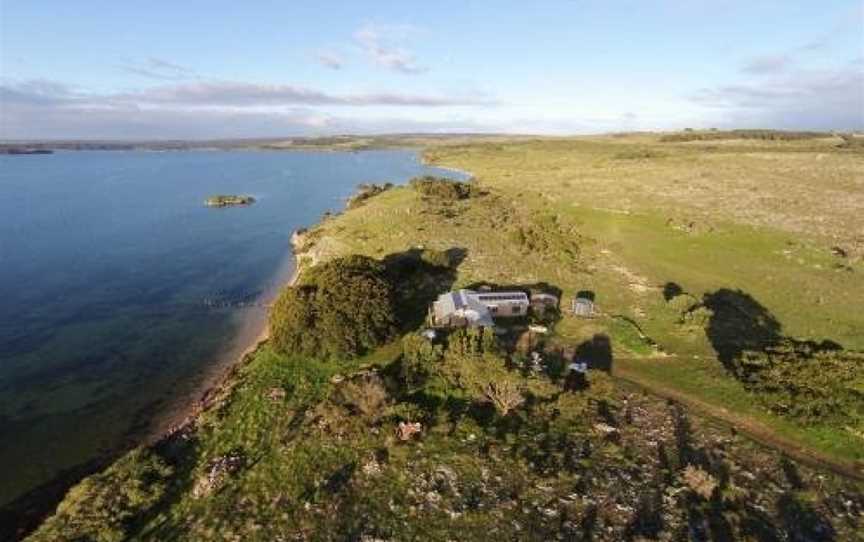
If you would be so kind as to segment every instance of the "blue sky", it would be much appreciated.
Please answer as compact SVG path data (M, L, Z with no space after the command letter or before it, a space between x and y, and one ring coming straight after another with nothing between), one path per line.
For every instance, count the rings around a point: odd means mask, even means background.
M160 2L0 0L0 138L209 138L392 132L491 132L564 134L694 127L766 127L792 129L864 129L864 1L624 0L385 2L198 1Z

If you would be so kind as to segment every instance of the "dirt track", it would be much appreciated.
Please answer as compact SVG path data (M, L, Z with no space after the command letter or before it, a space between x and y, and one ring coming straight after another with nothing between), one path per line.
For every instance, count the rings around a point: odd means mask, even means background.
M864 482L864 465L854 462L839 460L802 446L798 443L779 435L769 427L759 422L671 388L647 381L635 373L622 366L620 362L628 362L627 358L617 358L611 376L637 386L654 395L680 403L700 414L717 420L732 427L749 438L763 445L773 448L789 458L812 467L828 470L836 474L859 481Z

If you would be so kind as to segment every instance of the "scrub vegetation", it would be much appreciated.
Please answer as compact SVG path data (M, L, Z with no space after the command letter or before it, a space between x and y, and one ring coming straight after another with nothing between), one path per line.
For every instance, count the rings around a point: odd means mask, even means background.
M839 147L840 138L818 136L716 139L717 148L648 133L591 138L438 142L426 151L427 161L473 172L469 184L428 178L382 191L304 233L300 258L311 263L296 286L285 290L273 310L273 337L245 360L203 414L157 444L134 452L71 491L57 513L33 535L33 540L490 540L861 540L864 524L862 376L864 268L860 231L864 231L864 154ZM561 303L538 333L522 318L502 325L504 332L452 329L423 334L427 303L448 289L482 285L560 293ZM593 317L575 317L566 309L575 296L594 300ZM567 365L574 358L589 362L588 373L576 380ZM101 503L109 487L122 497L115 507Z
M207 198L205 201L205 206L211 207L247 206L252 204L256 201L252 196L240 195L216 195Z
M275 302L270 313L271 341L275 351L320 357L360 355L392 339L396 331L394 296L394 289L386 278L384 264L362 256L350 256L323 263L304 274L297 285L285 288Z

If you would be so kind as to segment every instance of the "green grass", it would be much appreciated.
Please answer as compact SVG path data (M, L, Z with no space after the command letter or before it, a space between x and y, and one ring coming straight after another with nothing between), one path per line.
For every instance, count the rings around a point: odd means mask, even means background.
M479 282L525 286L546 283L561 289L564 308L577 292L588 290L595 294L598 315L588 320L565 315L545 340L548 348L575 347L604 334L611 339L612 366L650 387L668 389L769 428L775 435L833 459L864 461L862 438L837 427L800 425L771 413L723 369L704 327L682 324L682 311L720 289L746 292L762 312L780 321L783 336L834 340L849 348L864 349L864 318L855 301L864 297L861 260L832 256L830 245L856 246L849 232L863 223L851 210L861 200L858 155L836 151L822 140L754 142L708 151L685 144L659 143L655 135L489 142L434 146L426 156L435 163L471 171L480 183L469 199L426 199L411 187L395 187L311 229L301 258L315 263L355 253L380 258L420 248L459 256L452 288ZM156 505L147 500L123 527L130 539L272 540L277 533L316 539L358 538L363 535L387 539L478 540L582 535L591 510L583 496L636 509L645 487L682 496L681 469L695 461L744 497L718 500L733 531L744 521L775 521L749 515L751 500L774 515L777 502L766 495L785 484L778 457L697 418L693 426L665 402L636 394L605 373L590 371L588 391L562 394L557 378L509 371L530 399L506 417L477 399L476 391L438 374L415 389L399 384L400 342L396 341L354 360L319 360L277 354L265 345L238 373L235 387L199 419L189 441L162 451L175 472ZM360 412L345 397L345 380L370 367L380 378L388 399L371 413ZM214 459L240 452L245 465L218 490L197 499L191 492ZM631 516L612 505L596 509L599 523L624 539ZM855 491L846 482L802 468L811 492ZM400 420L423 420L422 439L403 444L394 434ZM460 361L450 368L475 377L506 370ZM606 438L597 427L612 422L620 425L621 438ZM690 295L666 301L663 290L671 282ZM861 526L834 522L843 536ZM688 516L690 508L674 509L669 521ZM717 511L706 503L688 503L707 514ZM826 507L817 494L803 506ZM668 466L658 459L660 443L668 453ZM723 473L753 472L752 479ZM284 396L273 400L273 389L284 389Z
M770 428L780 436L798 442L805 447L824 452L832 456L853 461L864 461L864 449L861 445L861 439L846 431L828 427L803 427L772 414L766 409L736 381L732 379L719 367L715 360L708 358L674 358L643 360L625 358L616 362L623 368L640 376L645 382L682 392L761 423Z
M552 202L509 192L488 181L480 186L495 189L491 195L450 205L431 206L410 189L397 188L376 198L368 205L325 224L320 230L326 247L339 247L335 254L362 253L380 257L418 245L442 250L460 246L468 255L458 269L457 285L483 281L501 284L531 284L544 281L562 288L565 302L579 290L592 290L601 313L609 316L586 321L565 317L555 334L564 343L578 344L598 334L609 334L614 351L624 355L650 356L658 351L651 344L656 342L662 351L685 357L698 356L714 366L708 377L674 364L665 365L663 377L680 389L715 405L751 415L788 437L814 449L842 459L860 459L855 437L841 429L805 429L752 407L756 399L724 372L705 333L680 326L681 308L672 306L663 299L662 288L668 282L675 282L697 299L722 288L743 289L780 322L784 335L834 340L851 349L864 348L864 338L857 331L864 323L851 292L863 290L856 273L833 269L831 253L817 249L812 240L770 228L716 221L713 230L690 234L667 224L666 216L648 212L621 213L554 198ZM543 228L545 216L559 216L558 223L570 224L580 249L576 258L564 254L564 241ZM519 226L531 226L548 236L549 248L527 252L524 246L513 242L512 232ZM398 216L402 228L390 228L393 216ZM610 316L623 316L639 326L645 338L625 319Z

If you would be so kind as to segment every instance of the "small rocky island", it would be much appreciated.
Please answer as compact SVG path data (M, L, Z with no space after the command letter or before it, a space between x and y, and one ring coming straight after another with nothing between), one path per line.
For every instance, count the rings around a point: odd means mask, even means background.
M52 154L53 150L49 149L39 148L6 147L3 145L0 149L0 155L24 155L47 154Z
M252 205L256 201L252 196L242 195L216 195L210 197L205 200L205 206L212 207L244 206Z

